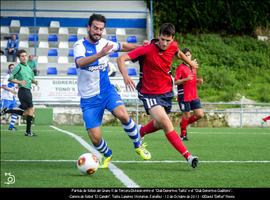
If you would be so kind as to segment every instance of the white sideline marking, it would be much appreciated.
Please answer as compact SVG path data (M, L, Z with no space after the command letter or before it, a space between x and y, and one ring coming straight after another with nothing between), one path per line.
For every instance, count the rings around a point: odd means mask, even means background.
M237 160L229 160L217 161L219 160L214 161L200 160L199 163L238 163L242 164L251 163L270 163L270 160L243 160L245 161ZM186 161L171 160L153 161L136 161L132 160L128 161L118 160L112 161L114 163L142 163L146 164L157 163L186 163ZM76 162L76 160L1 160L1 162Z
M115 177L121 181L126 187L136 188L141 187L137 184L126 175L121 169L117 168L114 164L110 163L109 166L109 170L113 173ZM52 128L58 131L66 134L74 138L75 139L88 150L93 153L96 154L99 159L101 158L101 157L100 153L96 150L84 140L80 137L73 133L56 127L54 126L49 126Z

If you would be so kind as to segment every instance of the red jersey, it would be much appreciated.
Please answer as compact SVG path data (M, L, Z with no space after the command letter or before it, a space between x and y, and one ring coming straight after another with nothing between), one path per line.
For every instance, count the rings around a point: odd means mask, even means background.
M187 65L183 64L180 64L176 70L175 79L175 81L186 78L190 75L193 75L193 79L185 82L184 83L177 86L178 92L178 101L190 101L194 100L198 98L197 91L197 75L196 77L197 72L195 68L194 69L190 69Z
M156 40L154 40L150 45L144 46L139 47L132 51L128 53L129 57L133 60L140 58L141 72L141 77L140 82L141 86L139 90L142 94L164 94L172 91L173 86L173 82L172 77L170 73L171 63L172 65L173 58L178 51L178 44L174 41L170 44L166 50L162 50L155 44Z

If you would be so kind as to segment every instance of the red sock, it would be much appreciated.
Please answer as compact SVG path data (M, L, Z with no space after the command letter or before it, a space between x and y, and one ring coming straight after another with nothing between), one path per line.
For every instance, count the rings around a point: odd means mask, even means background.
M188 124L191 124L198 120L199 118L196 117L198 116L192 115L188 120Z
M159 130L159 128L155 128L154 125L154 120L151 120L151 121L140 129L140 133L141 137L144 137L144 135L155 132L155 131Z
M188 125L188 121L189 123L188 119L182 117L182 120L180 124L181 134L181 136L186 136L186 129Z
M265 122L269 120L270 120L270 116L266 116L268 117L263 118L263 122L264 120Z
M172 131L166 134L166 136L169 141L174 147L177 151L181 153L187 160L190 155L190 154L183 143L178 135L175 130Z

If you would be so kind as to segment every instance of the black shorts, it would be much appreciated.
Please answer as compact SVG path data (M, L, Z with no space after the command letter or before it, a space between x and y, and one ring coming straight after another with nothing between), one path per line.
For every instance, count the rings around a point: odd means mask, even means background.
M32 95L31 90L23 87L21 87L20 89L19 87L18 96L19 100L21 104L19 107L24 110L29 109L27 108L32 108L33 106Z
M191 112L189 111L197 109L202 108L202 106L200 100L201 99L196 99L188 102L182 101L180 101L178 102L180 109L182 112Z
M171 111L172 106L173 92L169 92L161 95L151 95L138 93L138 98L143 102L145 110L146 110L147 114L149 114L148 110L155 106L159 105L163 107L168 115Z

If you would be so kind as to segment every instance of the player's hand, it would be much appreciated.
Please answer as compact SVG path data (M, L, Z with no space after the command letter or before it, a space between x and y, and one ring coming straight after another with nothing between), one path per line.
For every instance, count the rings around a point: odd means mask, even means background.
M198 63L196 59L195 59L191 61L191 66L192 68L196 68L197 70L198 66Z
M203 84L203 79L201 78L197 78L197 83L199 84Z
M187 76L186 81L193 80L194 76L195 75L188 75L188 78Z
M101 57L106 56L108 54L109 54L113 47L113 45L109 45L109 43L107 43L102 49L100 52Z
M23 86L27 85L26 84L26 81L24 80L23 80L19 83Z
M11 91L12 94L16 95L18 93L15 91Z
M133 91L136 89L136 86L133 80L128 76L126 77L124 77L124 82L126 86L126 90L130 89L128 90Z
M38 85L38 81L36 80L35 79L33 83L36 85Z
M150 44L150 41L148 40L144 40L143 42L143 46L146 46Z

